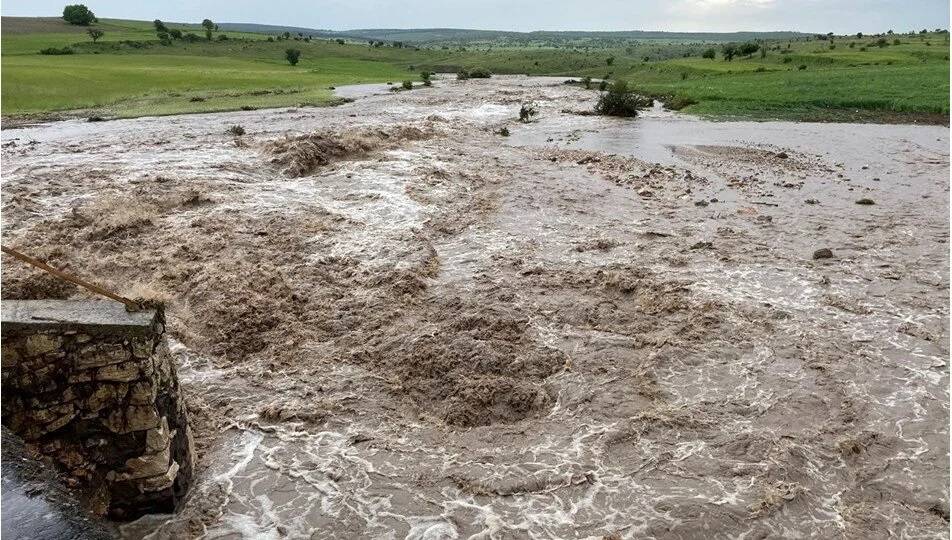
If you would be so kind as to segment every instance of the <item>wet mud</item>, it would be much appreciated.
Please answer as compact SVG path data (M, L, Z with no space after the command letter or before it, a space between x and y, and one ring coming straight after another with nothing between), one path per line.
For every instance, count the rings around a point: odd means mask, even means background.
M200 454L194 490L180 515L148 517L122 527L126 538L593 538L947 537L949 530L949 131L943 127L705 121L655 108L634 121L572 114L593 106L596 94L546 78L497 77L378 95L373 87L354 102L330 109L286 109L88 123L70 121L3 132L3 241L132 296L163 298ZM3 298L82 296L4 259ZM519 104L532 101L540 113L531 124L517 122ZM226 133L232 124L245 127L240 138Z

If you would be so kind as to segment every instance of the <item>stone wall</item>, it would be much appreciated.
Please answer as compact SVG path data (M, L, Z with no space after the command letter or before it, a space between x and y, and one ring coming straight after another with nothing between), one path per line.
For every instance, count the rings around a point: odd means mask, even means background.
M116 519L132 519L144 513L173 512L187 489L192 473L192 439L174 367L164 337L164 322L161 311L152 309L134 313L127 312L122 304L111 302L46 300L26 301L4 301L2 310L2 423L60 466L90 493L92 509Z

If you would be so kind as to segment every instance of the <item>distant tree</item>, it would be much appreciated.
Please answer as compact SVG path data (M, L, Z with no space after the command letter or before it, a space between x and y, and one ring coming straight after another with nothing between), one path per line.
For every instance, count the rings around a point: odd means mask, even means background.
M708 48L702 53L702 57L706 59L711 59L711 60L715 59L716 56L716 52L714 48Z
M94 13L87 8L84 4L66 5L63 11L63 19L70 24L76 25L87 26L96 20Z
M737 53L741 55L750 56L760 48L759 44L752 42L747 42L740 45L737 50Z
M205 31L205 35L207 40L212 41L212 34L214 27L215 29L215 24L211 20L206 18L202 22L201 24Z
M94 43L100 38L104 36L104 31L97 29L91 28L86 31Z
M612 66L615 60L615 57L613 56L606 58L606 63L608 66Z
M171 29L170 31L169 29L169 34L172 39L179 40L183 39L183 34L181 30L177 29Z
M890 35L894 34L894 31L891 29L887 31L887 34Z
M856 36L858 39L862 39L863 38L863 34L862 32L858 32L857 31Z
M395 48L400 48L401 50L404 46L404 43L400 41L396 41L391 45Z
M286 31L282 34L283 39L287 40L290 39L291 35L290 32Z
M760 48L760 55L761 59L765 59L767 54L767 47L763 45L761 45Z
M301 55L301 51L297 49L290 48L285 51L285 57L287 61L291 66L295 66L298 62Z
M157 35L161 44L164 45L170 45L171 43L171 39L169 34L170 33L162 31L164 32L158 32Z
M736 45L731 43L727 43L722 48L722 55L726 61L732 61L733 57L739 52Z
M428 86L426 87L432 86L432 80L431 82L432 73L428 71L422 71L420 75L421 79L423 82L424 86Z
M166 26L161 20L157 19L153 21L153 22L156 32L168 32L168 28Z
M338 45L343 45L346 43L344 39L338 38L335 40Z

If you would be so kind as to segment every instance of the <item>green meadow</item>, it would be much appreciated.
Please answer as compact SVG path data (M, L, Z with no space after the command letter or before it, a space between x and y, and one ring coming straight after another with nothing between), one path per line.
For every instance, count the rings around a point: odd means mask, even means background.
M94 44L83 29L53 18L3 18L0 30L2 77L2 114L6 119L90 114L124 117L232 110L242 108L334 104L331 87L347 84L418 79L420 70L453 72L460 68L484 67L496 73L625 79L633 89L662 98L687 112L718 118L875 121L947 123L949 111L949 45L947 32L886 35L884 45L875 37L840 36L830 40L811 36L762 41L766 52L724 60L720 43L638 40L623 43L612 40L542 46L516 46L484 40L470 45L380 43L372 47L367 40L348 39L342 44L328 38L278 39L263 33L220 31L208 42L199 26L167 23L169 27L201 35L203 39L160 44L151 22L103 19L94 25L106 34ZM302 50L300 62L292 67L283 58L287 47ZM40 49L70 47L74 54L42 55ZM701 58L702 52L711 47L718 51L714 59Z

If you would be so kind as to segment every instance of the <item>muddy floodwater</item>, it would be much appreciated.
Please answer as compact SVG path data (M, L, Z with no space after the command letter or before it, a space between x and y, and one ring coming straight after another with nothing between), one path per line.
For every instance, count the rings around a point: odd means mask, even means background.
M180 514L148 517L122 527L128 538L767 538L946 538L949 525L949 129L935 126L710 122L654 108L635 120L587 116L598 93L547 79L495 77L392 93L371 87L353 102L334 108L281 109L88 123L71 121L2 132L3 241L129 295L166 299L176 360L198 443L196 482ZM3 298L82 297L82 293L4 260ZM533 102L539 114L527 125L516 120L522 102ZM235 124L247 132L238 138L226 131Z

